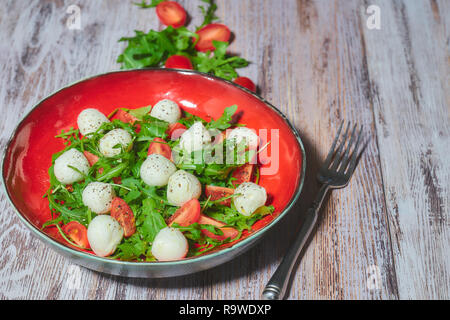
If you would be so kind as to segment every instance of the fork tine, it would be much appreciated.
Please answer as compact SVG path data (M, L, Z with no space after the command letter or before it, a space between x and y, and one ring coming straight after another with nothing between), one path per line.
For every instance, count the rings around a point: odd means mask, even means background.
M363 126L361 126L361 127L356 144L351 158L350 164L346 173L344 173L348 176L350 176L352 175L354 170L355 170L357 159L359 152L358 150L361 142L362 141L361 139L363 131Z
M324 162L323 166L327 168L330 164L332 157L335 151L336 150L334 150L342 129L344 122L344 120L343 120L340 125L338 131L334 140L331 147L326 159Z
M344 173L350 159L349 155L351 149L354 144L356 137L356 131L357 125L356 123L353 127L352 132L350 138L350 140L346 149L343 157L341 161L341 165L339 167L339 173Z
M350 125L350 121L347 126L347 128L343 136L343 138L336 152L336 154L331 167L330 170L336 170L338 166L341 161L342 154L342 150L346 142L349 131Z

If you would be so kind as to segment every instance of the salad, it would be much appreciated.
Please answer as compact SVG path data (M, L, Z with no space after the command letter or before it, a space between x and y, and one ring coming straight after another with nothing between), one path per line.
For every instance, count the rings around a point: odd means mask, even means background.
M274 207L267 204L267 191L259 184L259 171L256 161L260 141L256 133L244 125L233 122L233 116L239 108L235 105L224 109L222 116L215 120L208 121L180 109L176 102L165 99L151 106L136 109L118 108L108 116L93 108L86 108L77 117L77 127L62 132L54 137L63 140L65 148L52 156L52 164L49 170L50 187L44 195L48 200L52 218L43 224L43 228L57 228L62 237L73 246L99 256L128 261L171 261L200 255L220 246L240 239L245 232L249 232L254 224L265 216L273 213Z

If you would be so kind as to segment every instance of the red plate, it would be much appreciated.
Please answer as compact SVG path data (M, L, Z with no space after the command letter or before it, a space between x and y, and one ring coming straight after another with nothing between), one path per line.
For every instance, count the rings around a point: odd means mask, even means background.
M43 223L51 217L47 199L41 198L49 186L48 168L51 164L51 155L64 148L62 140L53 138L56 134L75 126L78 114L87 107L96 108L107 115L118 107L135 108L151 105L162 99L171 99L178 103L181 108L205 119L218 118L225 108L234 104L238 105L239 121L256 130L262 129L279 130L279 170L274 174L261 176L260 183L273 198L272 204L275 208L274 218L293 202L300 192L304 172L303 151L299 137L281 113L256 95L241 89L231 82L193 71L179 71L167 69L148 69L113 72L87 79L62 89L39 103L21 122L12 137L5 154L2 172L5 186L9 197L21 216L33 226L34 231L43 238L40 229ZM61 243L68 245L54 229L46 234ZM262 146L271 138L261 137ZM271 220L266 218L264 224L270 224ZM261 168L267 167L271 164L265 164Z

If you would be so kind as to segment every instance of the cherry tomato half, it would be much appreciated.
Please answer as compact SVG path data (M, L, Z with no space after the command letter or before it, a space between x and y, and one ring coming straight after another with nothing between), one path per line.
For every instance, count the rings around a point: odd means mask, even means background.
M111 206L111 217L118 221L122 227L124 231L124 237L129 237L135 233L136 229L135 218L132 210L124 200L116 196L112 201Z
M200 211L201 209L199 201L196 199L191 199L180 207L169 219L168 224L170 227L174 223L176 223L183 227L188 226L198 221L200 217Z
M215 49L212 42L213 40L227 42L230 38L231 33L228 27L222 24L213 23L205 26L200 29L196 32L199 36L199 39L195 46L196 50L204 52L209 50L211 51Z
M205 187L205 194L207 197L211 196L210 200L212 201L220 199L234 194L234 189L224 187L207 185ZM230 206L231 202L231 198L220 202L223 205Z
M222 227L226 225L225 223L224 223L209 217L202 214L201 214L199 219L197 222L200 224L207 224L215 226L219 228L223 233L223 235L217 235L206 229L202 229L202 233L211 238L220 241L224 240L228 238L234 239L239 233L237 230L231 227Z
M186 69L193 70L193 67L191 62L190 59L182 55L172 55L166 60L165 65L166 69L167 68Z
M117 119L125 123L129 123L133 124L134 122L138 120L138 119L129 113L119 108L112 118L112 120Z
M232 176L232 177L237 179L233 180L232 183L235 187L236 186L245 182L247 182L251 181L252 176L254 167L254 164L247 163L237 168L233 171Z
M167 133L171 140L176 140L187 130L186 126L180 123L176 122L177 123L170 124L168 129Z
M165 157L170 160L171 160L172 156L172 153L170 147L166 142L164 139L157 137L152 140L154 141L150 143L148 151L148 155L155 154L159 154Z
M99 157L95 155L88 151L84 151L83 153L86 158L87 159L90 166L93 166L99 159Z
M76 221L72 221L62 227L63 232L68 235L71 240L78 245L86 249L90 248L90 247L87 235L87 228L83 225Z
M187 15L185 9L181 5L174 1L164 1L157 5L156 10L157 15L160 20L164 25L169 26L176 28L183 26L185 24Z
M246 77L239 77L232 81L250 90L251 91L256 92L256 86L251 79L250 79Z
M138 121L138 118L137 118L128 112L125 111L121 109L118 109L111 119L112 120L118 119L119 120L125 123L129 123L132 124L137 121ZM140 128L141 129L139 124L137 124L136 129L135 131L138 133L140 132Z

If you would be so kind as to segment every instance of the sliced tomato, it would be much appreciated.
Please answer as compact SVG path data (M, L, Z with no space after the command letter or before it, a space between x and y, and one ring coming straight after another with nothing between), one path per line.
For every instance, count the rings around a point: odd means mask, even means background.
M176 122L177 123L170 124L168 129L167 133L171 140L177 140L187 129L188 128L184 125L180 123Z
M205 26L200 29L196 32L199 37L199 39L195 46L196 50L204 52L210 50L210 51L214 50L213 41L218 41L227 42L230 38L231 33L229 29L226 25L216 23L212 23Z
M93 154L88 151L85 151L83 152L85 156L88 161L89 165L92 166L99 160L99 157ZM103 167L98 169L98 174L102 174L104 171Z
M190 59L185 56L181 55L172 55L166 60L165 65L166 69L167 68L186 69L193 70L193 67L191 62Z
M233 82L242 86L250 90L251 91L256 92L256 85L254 84L252 80L246 77L237 77Z
M140 120L128 112L125 111L121 109L118 109L115 113L111 119L112 120L118 119L119 120L125 123L127 123L134 124L136 121ZM139 133L141 128L139 124L137 124L136 127L135 131L138 133Z
M201 244L195 243L192 245L196 248L198 248L198 251L201 252L205 251L207 249L212 247L212 244L207 245L205 244Z
M164 1L157 5L156 10L157 15L160 20L164 25L169 26L176 28L183 26L185 24L187 16L185 9L178 3L174 1Z
M166 141L161 138L157 137L152 140L154 141L150 143L148 151L148 155L155 154L159 154L165 157L170 160L171 160L172 156L172 153L170 148Z
M168 221L168 225L170 226L174 223L176 223L183 227L188 226L198 221L200 217L200 210L201 210L199 201L196 199L192 199L184 204L170 217Z
M112 179L115 184L121 184L122 182L121 177L119 176L117 177L113 177Z
M69 185L66 185L66 188L69 192L73 192L74 190L73 186L71 184L67 184Z
M207 185L205 187L205 193L207 197L211 196L210 200L214 201L234 194L234 189L224 187ZM225 200L219 203L228 206L230 206L231 202L231 198Z
M135 233L136 229L135 218L132 210L124 200L116 196L112 201L111 206L111 217L117 220L124 230L124 237L129 237Z
M83 153L86 158L87 159L90 166L93 166L99 159L99 157L95 155L88 151L84 151Z
M199 219L197 222L200 224L207 224L215 226L219 228L223 233L223 235L217 235L208 230L204 229L202 229L202 233L211 238L220 241L222 241L228 238L234 239L239 233L237 230L231 227L222 227L226 225L226 224L222 222L201 214Z
M87 228L83 225L80 223L76 221L72 221L62 227L63 232L68 235L71 240L78 245L86 249L90 248L90 247L87 235Z
M132 124L138 120L136 117L122 109L118 109L114 115L113 114L112 120L117 119L125 123L130 123Z
M232 177L236 179L232 181L232 185L236 186L245 182L247 182L251 181L252 176L254 168L254 164L247 163L243 165L242 166L235 169L232 174Z

